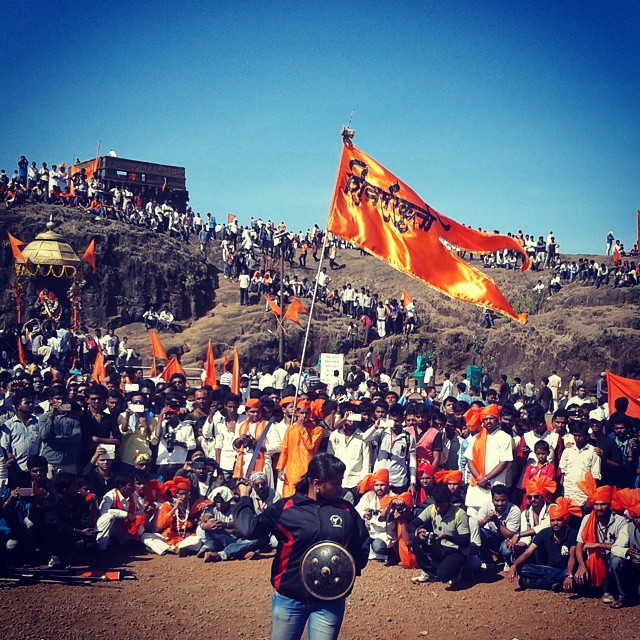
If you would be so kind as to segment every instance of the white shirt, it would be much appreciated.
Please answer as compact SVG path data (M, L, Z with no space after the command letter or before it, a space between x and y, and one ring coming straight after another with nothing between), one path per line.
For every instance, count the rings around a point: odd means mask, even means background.
M444 401L448 397L454 395L454 388L453 384L449 379L445 379L442 385L442 387L438 397L439 401Z
M274 388L278 390L282 390L284 388L288 375L286 371L283 368L279 367L275 369L272 375Z
M128 517L129 513L130 500L134 500L136 504L135 515L143 515L145 506L144 501L140 498L136 492L133 492L129 498L125 498L117 489L112 489L105 494L100 506L100 516L108 514L118 519L124 519ZM120 498L121 510L115 507L117 499Z
M596 480L601 479L601 464L600 457L595 453L595 449L590 443L581 449L574 445L564 450L560 461L559 469L564 476L563 480L564 486L564 496L570 498L580 506L583 506L587 500L587 496L577 487L576 483L584 479L587 471L591 471L592 475Z
M490 473L496 466L502 462L513 462L513 438L499 428L494 432L487 435L486 449L485 468L486 473ZM466 498L466 506L478 507L491 499L490 488L484 489L478 486L469 485ZM507 468L489 482L490 486L498 484L506 484L507 473L509 466L507 464ZM464 455L467 460L473 460L473 447L478 434L476 434L471 439Z
M535 534L546 528L550 527L550 520L548 512L550 506L545 502L542 507L539 516L539 523L534 526L534 516L532 507L528 507L521 512L520 531L534 530ZM534 536L519 537L518 544L528 546L532 541Z
M248 274L240 274L238 278L239 286L240 289L247 289L249 286L251 278Z
M365 476L370 473L371 467L371 451L369 443L364 440L363 432L356 430L348 439L342 427L332 433L329 439L327 452L333 454L345 464L346 468L343 479L343 486L347 488L355 488Z
M176 445L171 452L167 450L166 444L167 424L165 420L161 430L162 435L158 445L158 453L156 462L158 465L169 464L184 464L187 458L188 451L194 450L197 445L193 429L190 423L184 422L180 422L175 429L176 440L186 444L186 447Z

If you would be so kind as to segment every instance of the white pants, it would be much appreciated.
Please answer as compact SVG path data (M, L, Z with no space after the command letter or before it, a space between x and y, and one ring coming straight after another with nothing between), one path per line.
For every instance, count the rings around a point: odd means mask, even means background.
M143 533L140 539L150 551L159 555L163 555L170 549L170 545L166 541L160 533ZM199 549L201 542L197 535L190 535L184 539L177 545L179 549L187 549L188 551L195 552Z
M137 535L130 535L123 527L117 526L114 528L115 521L123 519L115 518L112 514L106 513L98 518L96 525L97 534L96 539L97 545L100 549L105 550L113 536L121 543L138 538L144 527L139 527Z

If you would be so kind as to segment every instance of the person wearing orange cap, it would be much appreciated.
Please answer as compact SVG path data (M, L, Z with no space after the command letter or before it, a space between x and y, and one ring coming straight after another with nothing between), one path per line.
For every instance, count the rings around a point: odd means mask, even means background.
M417 469L417 480L418 488L415 495L415 504L423 508L433 503L432 493L436 485L435 475L437 474L435 465L429 464L423 462L418 464Z
M369 558L381 562L386 560L390 550L397 542L397 527L392 523L379 517L382 511L382 501L389 496L396 496L389 490L389 472L387 468L382 468L366 476L359 485L358 490L362 496L355 509L363 519L371 539L371 547Z
M461 487L463 483L463 472L459 470L453 470L449 471L445 470L440 470L435 473L434 479L436 483L446 485L452 493L457 492Z
M471 474L469 486L465 500L469 515L473 517L480 507L484 504L491 501L491 486L506 484L507 471L513 460L513 438L500 428L500 406L492 404L482 408L473 407L463 416L471 432L476 431L464 453Z
M640 600L640 489L624 489L617 492L617 498L623 510L627 512L631 520L621 529L620 534L612 546L611 551L611 561L609 569L618 586L618 598L610 606L616 609L626 607L633 599Z
M578 531L569 525L571 516L578 516L581 512L580 507L567 498L561 497L554 504L549 505L549 525L536 533L524 552L517 557L507 574L508 579L513 582L519 574L519 587L524 588L531 588L570 592L574 589L574 572L577 566L576 552ZM533 563L529 562L533 558Z
M618 594L618 588L614 576L607 570L611 560L611 549L626 524L626 519L612 512L611 505L614 490L609 486L596 487L596 481L588 471L585 478L577 483L579 489L587 496L587 504L594 509L589 514L584 516L578 533L576 554L578 563L578 569L575 575L575 581L581 587L591 591L595 589L604 591L601 601L606 604L611 604L617 600L614 594Z
M295 487L307 470L309 462L317 453L320 446L324 430L311 419L311 403L306 400L298 400L296 410L297 422L288 428L283 441L277 466L279 477L283 482L282 494L283 498L291 496L295 493Z
M270 481L270 486L274 486L270 455L267 455L268 443L270 429L267 433L266 437L260 445L260 449L254 457L254 452L267 426L267 421L262 417L261 404L260 400L256 398L249 398L245 404L247 419L236 424L234 448L237 452L233 473L233 477L237 479L245 477L252 461L254 465L251 471L264 471Z

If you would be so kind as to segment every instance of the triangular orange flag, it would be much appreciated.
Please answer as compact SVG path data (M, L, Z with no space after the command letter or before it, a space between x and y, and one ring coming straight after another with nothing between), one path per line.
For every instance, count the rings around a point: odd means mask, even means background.
M613 249L613 259L614 265L621 263L621 255L617 245L615 245Z
M158 374L156 364L156 359L154 356L152 359L152 364L150 369L149 378L153 378L157 377Z
M232 373L231 392L235 394L240 394L240 367L239 360L238 351L236 346L234 346L233 355L233 366Z
M410 303L411 305L412 300L406 291L404 289L401 298L402 303L406 308Z
M17 339L18 345L18 359L21 365L22 364L25 368L26 366L26 361L24 353L24 350L21 338L19 335Z
M25 243L16 238L11 234L7 233L10 243L14 259L18 262L22 263L26 262L21 250L20 251L20 246L24 245Z
M277 318L278 316L279 318L281 310L280 306L276 304L276 302L266 295L264 295L266 301L271 310Z
M222 365L223 373L226 372L229 361L227 356L226 353L223 356L223 361Z
M301 326L301 324L298 317L298 313L308 313L308 311L295 296L286 311L284 315L285 317L299 326Z
M92 239L88 246L83 255L83 259L91 266L94 274L96 270L95 249L95 239Z
M168 361L169 359L163 346L155 330L150 328L149 333L151 343L152 355L155 359L160 359Z
M49 370L52 376L52 380L54 381L58 380L58 376L56 375L55 371L52 366L49 366Z
M185 372L181 365L174 355L169 361L160 376L165 382L169 382L172 375L176 373L180 373L186 377Z
M103 384L107 376L107 374L104 362L104 357L101 351L99 351L95 359L91 377L99 384Z
M429 286L451 297L498 311L524 324L528 316L516 313L494 282L483 273L469 265L456 254L456 250L467 250L483 254L508 249L523 256L523 270L529 269L530 261L522 246L512 237L475 230L446 217L428 205L408 186L375 160L346 140L343 150L328 222L328 231L365 249L397 270L417 278Z
M205 372L204 385L210 385L214 389L218 388L217 381L215 363L211 340L209 340L208 345L206 362L205 367Z

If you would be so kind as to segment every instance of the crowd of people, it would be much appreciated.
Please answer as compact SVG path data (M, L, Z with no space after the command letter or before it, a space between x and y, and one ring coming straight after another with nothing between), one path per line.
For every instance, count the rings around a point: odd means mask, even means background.
M487 375L474 387L463 374L455 384L446 374L438 392L432 365L427 362L423 388L407 382L414 368L408 361L386 375L381 357L370 354L363 367L353 366L345 379L323 384L316 371L278 368L264 375L252 370L241 378L239 393L231 393L231 365L220 377L218 388L192 383L179 373L143 379L141 370L116 364L113 331L97 342L107 362L108 377L100 384L80 371L42 365L42 356L32 354L26 367L7 360L1 372L0 551L4 564L47 563L52 567L68 564L80 549L90 557L107 556L116 544L144 545L153 554L197 555L206 562L243 560L271 552L278 543L273 535L247 539L234 524L235 505L241 495L248 494L258 515L294 493L311 460L323 452L334 455L344 466L341 494L361 515L370 537L370 559L420 570L412 581L474 582L485 572L504 570L523 587L596 594L616 609L633 602L639 591L640 508L639 421L627 415L628 400L621 398L609 409L604 384L598 380L594 398L576 373L565 390L556 372L536 386L502 376L496 384Z

